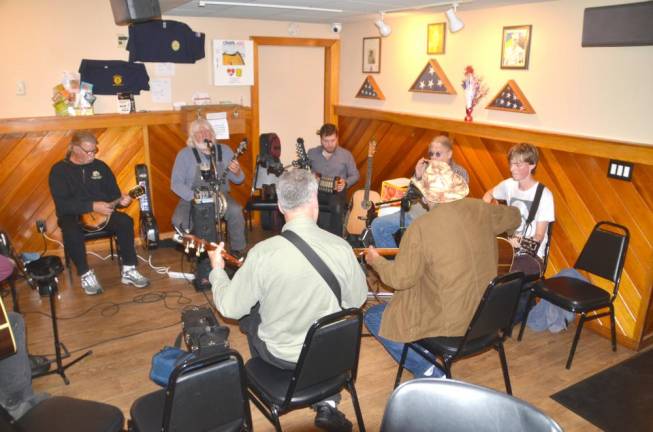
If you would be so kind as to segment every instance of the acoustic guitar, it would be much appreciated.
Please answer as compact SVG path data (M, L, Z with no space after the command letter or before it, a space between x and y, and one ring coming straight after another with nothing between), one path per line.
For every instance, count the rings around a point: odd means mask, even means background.
M535 256L540 244L532 239L521 239L519 250L514 247L507 238L498 236L497 241L499 259L498 268L498 275L502 275L511 272L520 271L533 278L542 276L543 264L539 257Z
M16 353L17 349L15 339L13 333L4 304L0 295L0 359L7 357Z
M380 193L374 191L370 191L371 185L373 160L377 145L376 141L373 137L368 145L367 173L366 174L365 189L356 191L353 195L350 204L350 209L347 215L346 229L349 234L356 235L360 235L365 229L370 221L370 210L373 206L373 202L381 201Z
M86 213L81 216L80 220L83 230L87 232L95 232L103 230L109 222L112 214L106 215L94 211L92 212ZM145 188L140 185L136 185L128 191L128 194L133 200L145 194ZM121 197L110 202L109 204L111 208L115 208L123 197Z
M215 250L219 246L193 235L180 232L176 227L177 232L172 237L173 241L177 242L185 246L184 252L188 254L194 251L195 255L200 256L203 252ZM236 267L242 266L244 259L235 257L224 250L222 250L221 255L225 262Z

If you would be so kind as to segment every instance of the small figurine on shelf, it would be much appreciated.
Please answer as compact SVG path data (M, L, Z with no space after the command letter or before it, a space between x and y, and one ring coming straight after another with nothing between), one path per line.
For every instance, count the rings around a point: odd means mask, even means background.
M487 86L483 83L483 79L481 77L477 77L472 66L470 65L465 68L464 78L462 81L462 88L464 89L466 104L466 115L464 120L467 122L473 121L472 112L477 103L487 94L488 90Z

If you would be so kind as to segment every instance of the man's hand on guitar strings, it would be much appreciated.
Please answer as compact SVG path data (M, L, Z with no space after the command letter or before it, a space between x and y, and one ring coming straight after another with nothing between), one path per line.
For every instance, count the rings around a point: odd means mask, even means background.
M104 215L110 215L114 210L114 209L110 204L110 203L102 201L97 201L93 202L93 211Z
M224 249L224 242L220 242L219 244L212 243L210 244L217 247L209 251L207 247L207 252L212 268L219 268L224 269L225 263L223 258L222 253Z

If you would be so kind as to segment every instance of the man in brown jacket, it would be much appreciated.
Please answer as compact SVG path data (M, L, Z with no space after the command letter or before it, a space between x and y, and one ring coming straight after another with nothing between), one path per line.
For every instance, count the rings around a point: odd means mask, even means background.
M445 163L431 160L420 181L413 180L429 207L429 212L413 222L405 233L395 260L389 261L381 257L373 247L368 249L365 256L367 263L378 273L382 282L396 290L390 304L375 305L366 312L365 322L369 330L384 346L395 359L399 362L404 343L435 336L463 336L486 287L497 274L498 257L496 235L516 229L521 221L519 212L516 208L488 204L479 199L466 198L469 189L465 181ZM410 351L404 366L416 376L437 376L443 374L415 352Z

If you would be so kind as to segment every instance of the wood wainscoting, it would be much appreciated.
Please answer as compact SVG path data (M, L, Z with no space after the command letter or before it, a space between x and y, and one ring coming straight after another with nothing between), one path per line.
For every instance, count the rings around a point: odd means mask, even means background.
M510 176L506 152L514 143L528 142L538 146L541 155L535 176L552 190L555 199L556 215L548 276L573 265L595 223L604 220L617 222L630 228L631 239L616 306L616 317L619 342L631 348L639 349L653 342L653 305L651 301L653 278L653 146L640 145L506 127L343 106L337 106L336 111L339 117L340 143L353 153L360 171L365 173L368 141L374 136L378 144L374 161L372 188L379 191L382 180L411 176L417 160L426 154L428 143L439 134L449 135L455 141L454 160L465 167L470 175L470 196L479 198L501 180ZM628 161L634 164L632 182L607 178L609 159ZM609 336L609 320L601 319L592 321L591 327L602 334ZM363 188L363 177L352 189ZM592 280L600 285L605 281Z
M98 157L112 168L121 190L126 190L135 184L135 166L144 162L149 168L154 215L162 232L171 231L171 217L179 198L170 190L170 177L177 152L186 145L188 124L197 116L197 107L180 111L136 113L126 115L97 115L85 117L50 117L0 120L0 229L6 231L18 251L42 251L43 242L35 227L36 219L46 220L48 235L60 241L61 237L48 185L48 177L51 166L64 157L72 134L78 130L89 130L97 136L99 147ZM238 106L201 106L202 113L226 111L231 135L228 144L233 150L244 137L248 137L250 142L251 113L249 109ZM245 183L231 188L232 196L243 205L249 196L255 157L250 150L239 159L246 178ZM125 211L134 218L138 232L138 203L134 203Z

